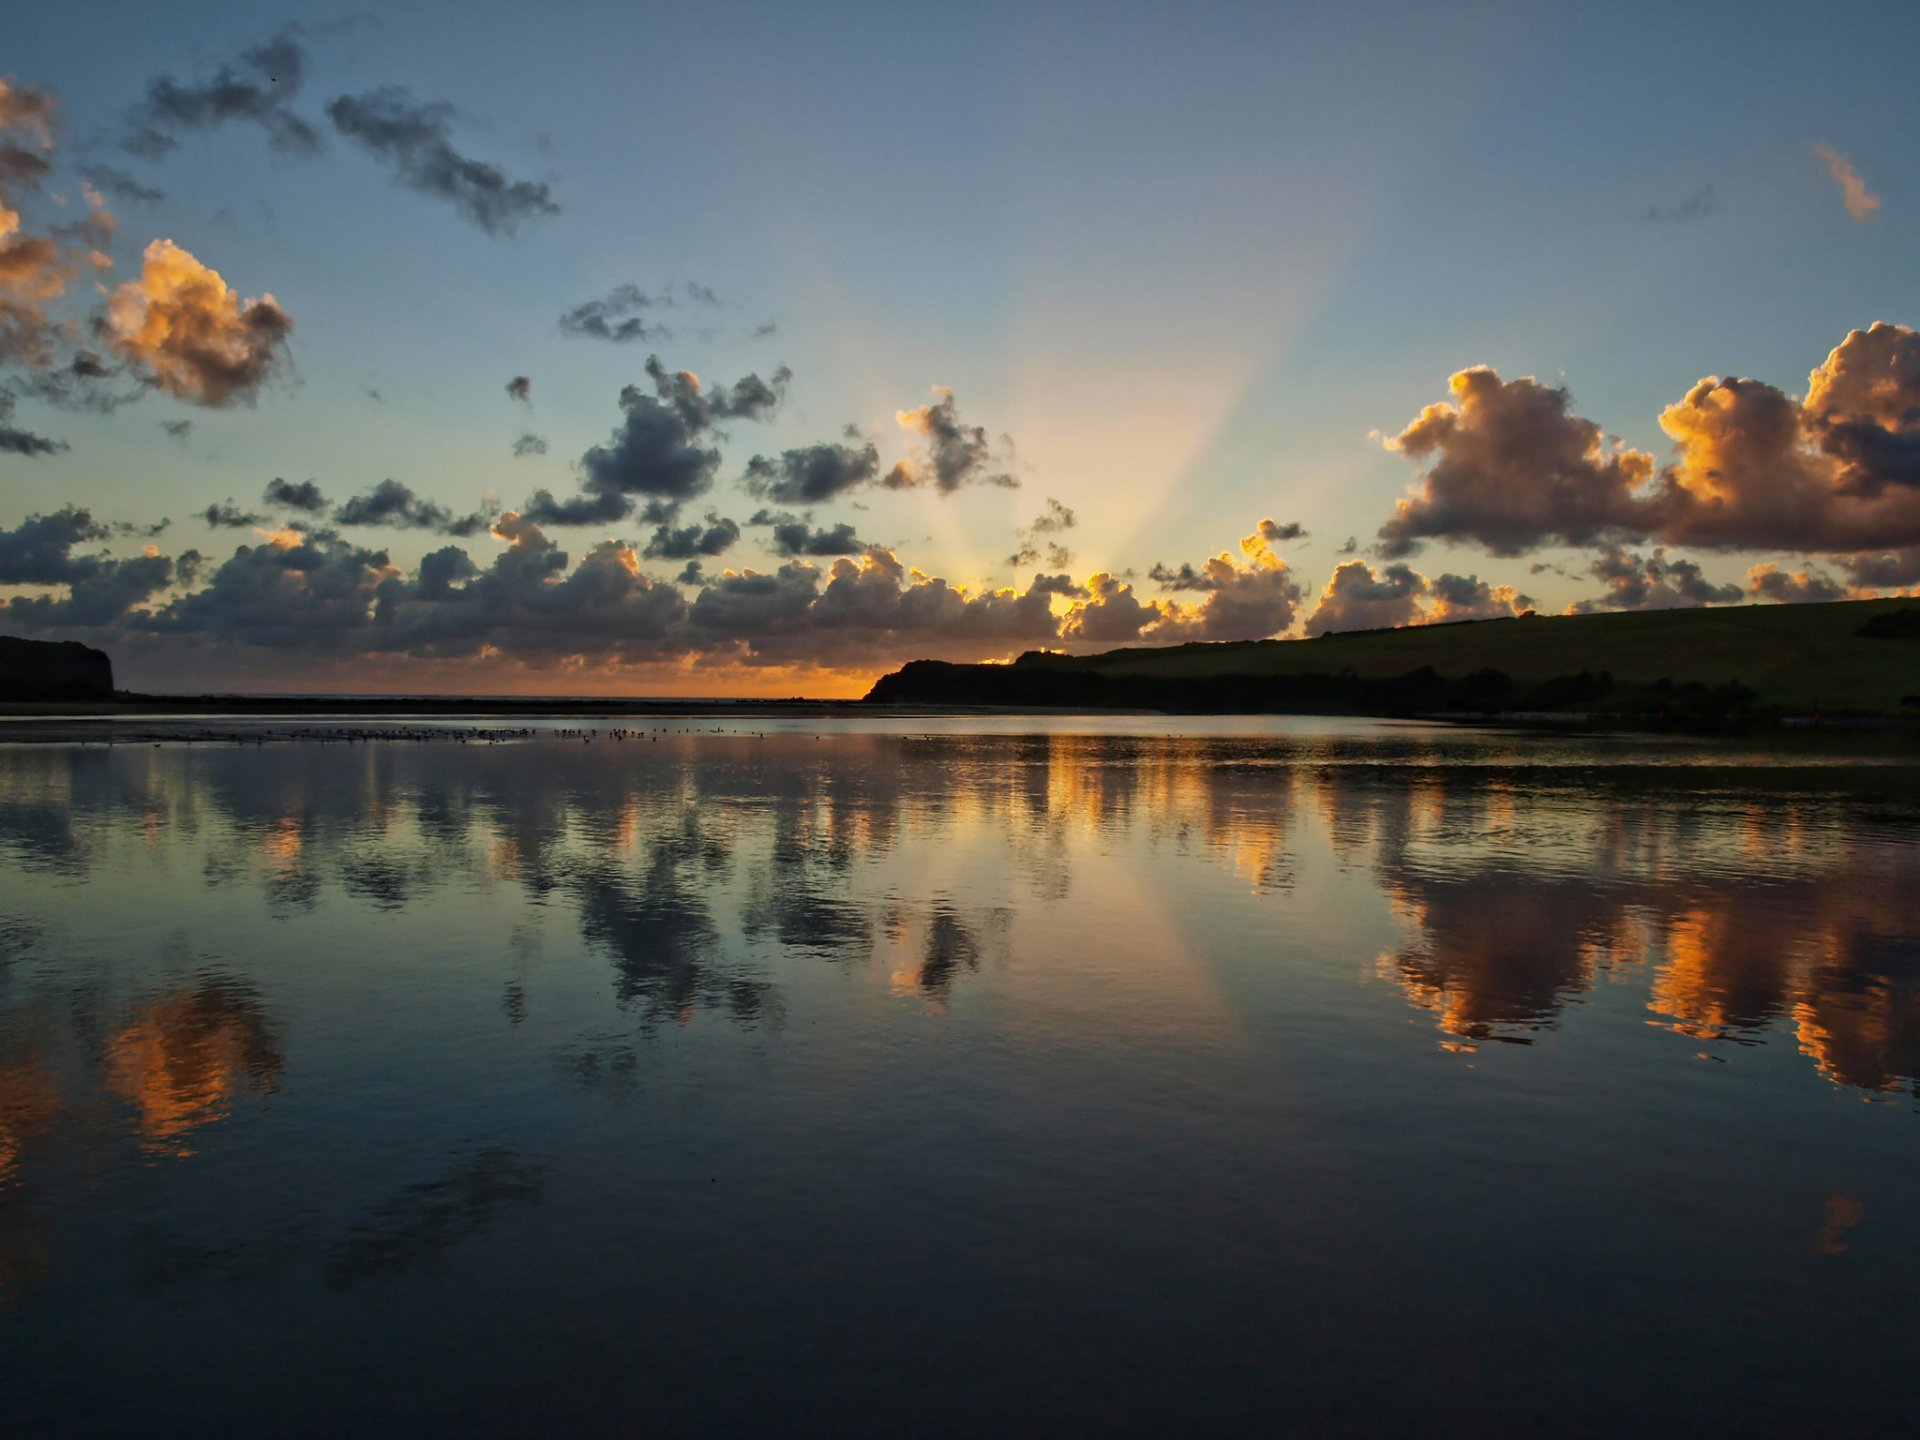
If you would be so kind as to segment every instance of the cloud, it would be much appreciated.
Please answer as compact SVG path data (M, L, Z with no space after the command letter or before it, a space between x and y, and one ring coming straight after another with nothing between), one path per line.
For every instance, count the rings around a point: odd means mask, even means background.
M932 388L933 400L919 409L898 411L895 418L901 427L924 436L928 456L923 462L901 461L893 467L883 482L888 488L914 488L930 483L942 494L949 494L966 484L984 484L1017 489L1019 480L1001 466L1004 462L996 455L983 427L966 425L960 421L952 390L938 385Z
M50 172L57 104L49 92L32 87L20 87L0 78L0 193L12 188L36 189Z
M722 555L737 542L741 534L738 522L709 513L705 524L692 524L677 529L665 524L658 527L642 553L644 558L655 559L684 560Z
M1920 333L1884 322L1850 333L1811 374L1804 403L1759 380L1706 378L1660 416L1660 424L1676 441L1677 460L1664 471L1651 532L1670 542L1725 548L1845 552L1920 544Z
M1494 586L1474 575L1464 576L1446 573L1433 579L1430 586L1432 602L1425 616L1425 624L1498 618L1520 614L1533 608L1533 599L1509 585Z
M37 137L44 148L51 148L53 126L57 107L51 93L32 87L20 87L7 80L0 80L0 133L23 134Z
M252 402L262 386L284 365L293 321L270 294L242 302L221 276L171 240L160 239L146 246L140 279L124 283L112 293L100 325L104 341L117 354L140 369L148 383L190 403L212 407L239 401Z
M10 421L18 400L11 391L0 389L0 453L30 458L60 453L68 448L66 442L48 438L14 426Z
M1847 557L1844 563L1850 584L1857 590L1900 589L1920 585L1920 547L1908 547L1898 550L1865 552Z
M1871 192L1864 180L1845 157L1841 155L1828 144L1820 143L1812 147L1814 153L1822 162L1830 176L1839 188L1845 208L1852 219L1860 223L1870 222L1881 205L1880 198Z
M1071 579L1068 574L1036 574L1029 588L1034 592L1051 595L1057 595L1068 600L1089 598L1091 592Z
M174 561L153 551L123 560L97 553L75 554L77 546L107 539L112 528L95 522L89 510L68 506L53 514L29 516L11 531L0 531L0 585L66 587L66 596L13 596L4 603L4 613L13 625L40 630L51 627L89 628L112 624L130 609L166 589L174 579Z
M1366 561L1356 559L1337 566L1306 625L1308 635L1399 627L1419 622L1424 616L1422 602L1431 589L1428 579L1403 563L1389 564L1376 574Z
M149 185L125 171L106 164L94 163L81 167L81 174L97 188L121 201L138 204L155 204L163 202L167 197L165 191Z
M1607 610L1659 610L1738 602L1743 596L1739 585L1717 585L1706 579L1696 561L1668 558L1662 548L1645 557L1612 547L1595 558L1588 571L1608 587L1602 596L1570 605L1567 614L1584 614Z
M1070 549L1050 537L1070 531L1077 523L1076 513L1055 498L1046 498L1046 511L1027 526L1016 530L1017 547L1005 562L1015 567L1037 563L1042 560L1058 569L1072 564L1074 556Z
M1232 556L1224 554L1198 568L1184 562L1176 568L1157 561L1149 570L1149 577L1164 590L1181 591L1210 591L1220 588L1220 575L1235 569ZM1286 569L1272 549L1273 545L1305 537L1308 532L1297 522L1281 524L1264 517L1257 524L1253 532L1240 540L1240 549L1259 569Z
M1529 379L1505 382L1485 367L1460 373L1452 383L1460 403L1432 406L1390 445L1432 466L1379 532L1383 554L1407 554L1427 538L1476 543L1498 555L1514 555L1541 544L1644 544L1829 554L1876 553L1920 546L1920 332L1882 321L1848 335L1810 375L1804 402L1759 379L1706 377L1660 415L1660 425L1675 442L1674 460L1656 469L1652 457L1605 440L1596 424L1568 411L1566 394Z
M1240 541L1241 558L1225 550L1197 567L1187 562L1176 568L1157 563L1148 574L1165 588L1202 592L1206 598L1194 606L1167 600L1142 600L1130 584L1107 572L1091 576L1076 596L1063 577L1036 576L1035 586L1076 599L1062 621L1062 637L1083 642L1115 643L1142 640L1158 644L1265 639L1290 631L1301 609L1302 593L1297 575L1272 548L1269 537L1284 534L1287 528L1265 519Z
M557 499L546 488L535 490L518 512L531 523L546 526L594 526L615 524L628 518L634 511L634 501L619 493L580 495Z
M522 510L539 524L578 525L613 523L625 518L642 499L660 507L650 518L663 524L677 507L710 489L720 460L718 448L700 443L721 419L765 419L778 405L792 374L783 367L766 380L751 372L733 385L706 386L690 371L669 372L655 356L645 366L653 385L652 395L634 384L623 388L619 401L624 416L606 443L592 447L580 459L582 496L557 501L543 489Z
M649 324L640 312L654 305L655 301L636 285L626 284L614 288L607 296L584 302L563 313L557 322L563 333L621 343L665 336L664 328Z
M492 516L480 510L457 518L445 507L418 495L402 482L388 477L366 494L351 497L336 508L333 519L340 526L432 530L455 537L471 536L487 530Z
M688 612L689 633L710 643L732 642L748 662L870 663L895 658L1002 653L1054 638L1059 630L1046 592L1003 589L971 593L903 565L891 550L873 546L857 557L839 557L825 572L797 559L771 573L730 571L701 590Z
M164 74L149 81L145 98L131 109L123 149L146 158L157 158L178 147L180 132L214 129L229 123L254 123L266 132L271 147L285 155L310 156L321 150L321 136L314 126L288 108L299 95L305 80L306 53L289 30L242 52L238 59L221 64L210 78L198 84L183 84Z
M325 513L330 504L314 480L292 482L276 477L269 482L263 493L264 503L315 515Z
M1663 223L1686 224L1707 218L1719 212L1719 206L1714 187L1710 184L1704 184L1670 207L1649 206L1644 219L1649 223Z
M1099 572L1088 578L1083 588L1087 598L1074 605L1061 626L1062 638L1089 643L1115 644L1137 640L1145 630L1161 621L1172 609L1157 602L1142 601L1129 584L1106 572ZM1056 593L1051 583L1045 593Z
M876 447L870 443L860 447L830 442L784 451L777 457L753 456L747 464L746 487L754 495L783 504L809 505L831 500L847 491L876 482L880 474L880 459Z
M159 427L171 438L184 444L192 432L193 426L192 419L184 419L162 420Z
M592 447L582 457L583 489L591 495L622 500L631 508L632 497L645 496L677 504L696 497L710 488L719 462L719 451L696 443L708 427L704 424L689 424L682 411L629 385L621 392L622 421L605 444Z
M655 395L677 413L690 430L704 431L718 422L730 419L765 420L778 408L793 372L783 365L764 380L752 372L731 386L717 385L707 388L692 371L669 372L657 356L649 356L644 368L654 386Z
M547 183L510 179L499 167L461 155L451 143L451 105L417 101L403 87L385 86L333 99L326 110L337 131L389 165L397 184L451 204L461 216L491 235L511 234L524 222L560 213Z
M665 325L649 320L645 312L688 305L715 307L721 303L713 289L690 281L650 293L629 282L614 287L606 296L586 301L564 312L557 321L562 333L620 343L668 337L672 333Z
M772 527L772 544L777 553L783 556L806 556L823 557L857 555L869 548L857 535L852 525L843 521L829 529L811 527L805 520L786 518Z
M212 528L252 529L269 525L269 517L241 509L231 500L210 503L204 511L196 512L196 517Z
M1528 377L1506 383L1488 366L1457 372L1449 382L1457 402L1431 405L1387 446L1416 460L1433 462L1421 481L1379 531L1381 553L1390 557L1409 555L1426 539L1475 542L1497 555L1516 555L1547 541L1576 545L1635 534L1646 524L1645 507L1633 494L1655 471L1652 457L1607 441L1596 424L1570 412L1568 392Z
M516 458L545 455L548 451L548 443L544 437L530 432L524 432L512 442L512 455Z
M1785 603L1823 602L1847 598L1847 588L1815 565L1789 573L1771 562L1750 567L1747 573L1748 591L1755 599Z
M531 378L524 375L516 375L505 384L505 392L510 399L525 404L530 404L531 396Z
M1299 522L1278 523L1269 518L1260 520L1256 529L1256 533L1261 541L1270 546L1305 538L1310 534ZM1243 541L1243 549L1248 543Z
M112 217L95 192L88 191L89 212L87 220L40 235L26 232L17 191L36 189L51 167L55 102L48 92L0 80L0 364L51 365L62 333L47 317L44 306L64 293L74 276L87 266L109 263L99 247L111 233Z

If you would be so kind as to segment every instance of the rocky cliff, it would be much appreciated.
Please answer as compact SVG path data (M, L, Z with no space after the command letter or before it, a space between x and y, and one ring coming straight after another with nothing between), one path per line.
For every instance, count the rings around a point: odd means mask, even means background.
M0 635L0 701L25 701L111 699L115 690L111 661L106 652L75 642L47 642Z

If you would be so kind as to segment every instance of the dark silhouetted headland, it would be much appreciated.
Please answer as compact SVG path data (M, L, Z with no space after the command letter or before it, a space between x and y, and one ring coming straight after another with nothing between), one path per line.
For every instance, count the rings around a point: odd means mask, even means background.
M1504 619L1333 634L1314 639L1127 648L1086 656L1030 651L1008 666L917 661L881 678L866 697L872 703L1327 714L1570 716L1712 722L1798 715L1883 717L1920 716L1920 603L1900 599Z
M113 673L110 658L103 651L75 642L47 642L0 635L0 701L106 700L114 697Z

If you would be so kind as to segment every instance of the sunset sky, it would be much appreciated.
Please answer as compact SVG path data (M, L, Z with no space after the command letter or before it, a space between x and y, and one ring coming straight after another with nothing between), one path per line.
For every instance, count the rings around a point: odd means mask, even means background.
M417 5L379 16L100 3L12 27L0 77L0 630L103 645L131 689L848 695L906 659L1292 634L1513 612L1882 595L1920 585L1920 344L1913 200L1920 186L1906 82L1874 58L1920 50L1914 7L1139 5Z

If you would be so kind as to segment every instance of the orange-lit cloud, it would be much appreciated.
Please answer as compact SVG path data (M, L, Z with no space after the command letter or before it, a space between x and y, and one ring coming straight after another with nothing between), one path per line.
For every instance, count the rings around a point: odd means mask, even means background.
M1856 222L1865 223L1871 221L1882 202L1868 187L1864 180L1847 159L1824 142L1813 146L1813 152L1822 162L1830 176L1839 188L1847 212Z
M144 370L152 384L196 405L215 406L250 400L284 364L293 321L270 294L242 301L219 274L169 239L159 239L146 246L140 278L126 282L111 295L101 328L112 351Z
M1920 332L1884 322L1849 334L1811 374L1804 403L1763 380L1706 377L1661 413L1660 424L1675 443L1675 459L1657 469L1653 457L1608 440L1597 425L1571 411L1567 393L1527 378L1509 382L1483 366L1452 377L1457 402L1431 405L1388 446L1430 465L1379 531L1383 554L1406 555L1428 540L1474 543L1498 555L1517 555L1544 545L1619 545L1640 541L1711 548L1837 554L1866 558L1920 547ZM1883 574L1920 568L1920 561L1907 557L1878 565Z

